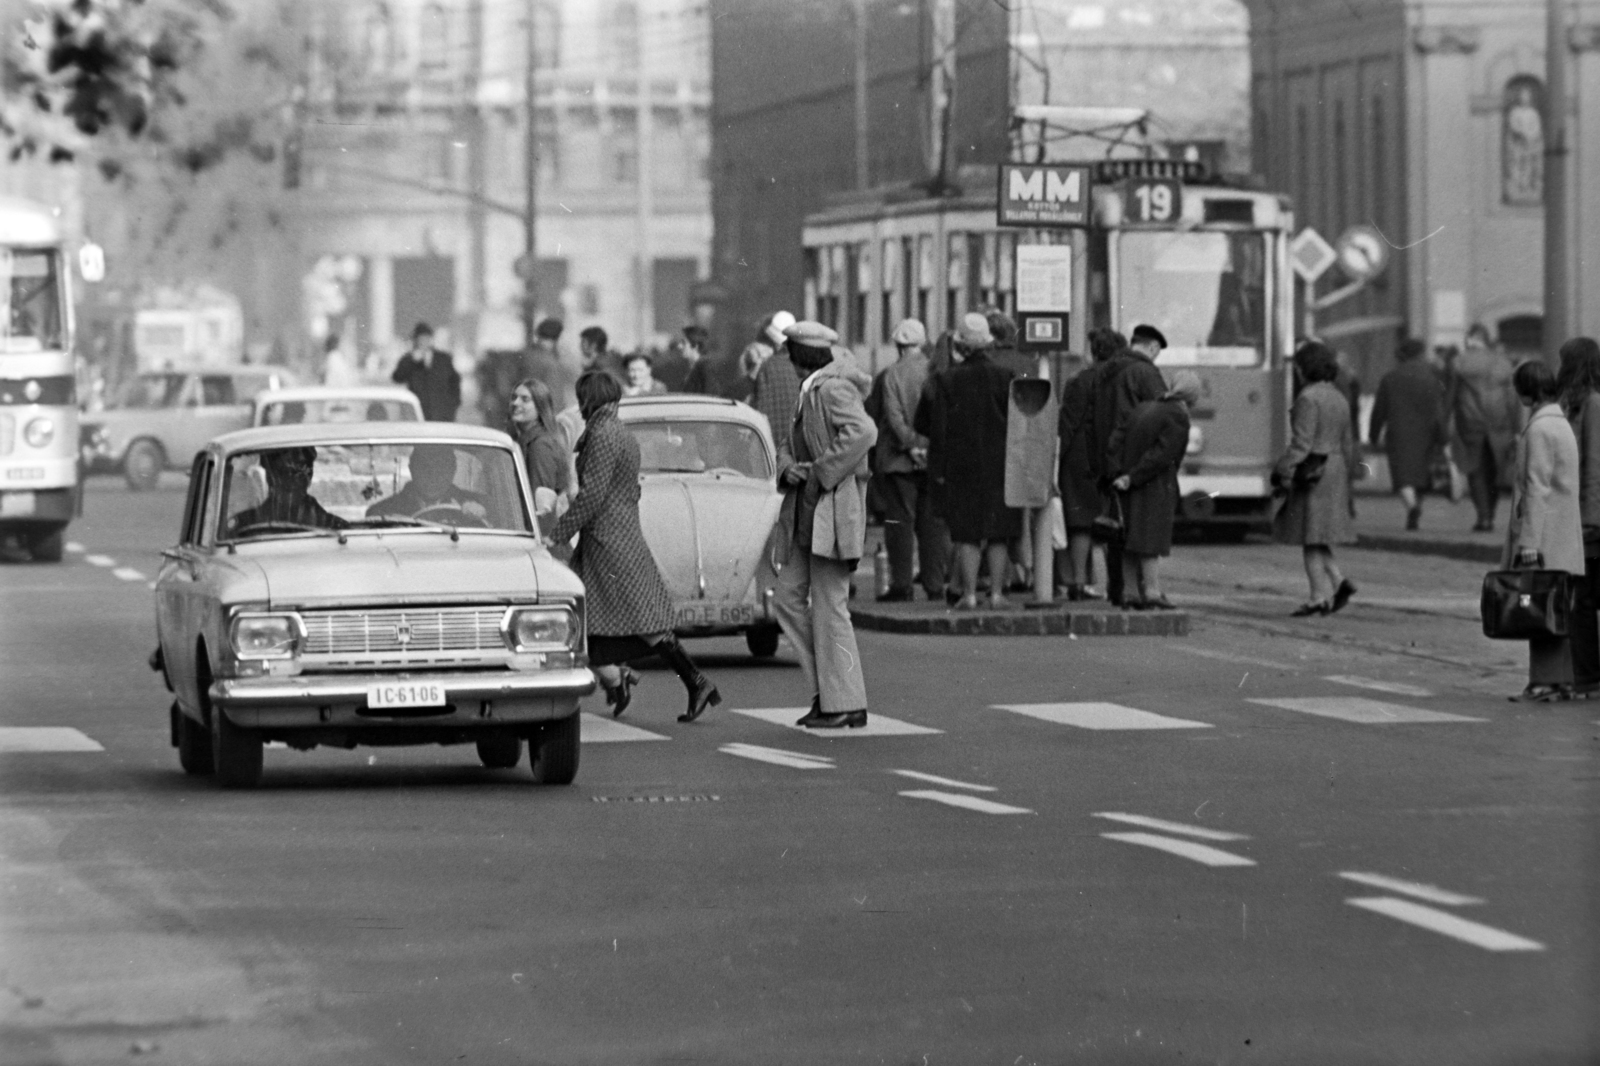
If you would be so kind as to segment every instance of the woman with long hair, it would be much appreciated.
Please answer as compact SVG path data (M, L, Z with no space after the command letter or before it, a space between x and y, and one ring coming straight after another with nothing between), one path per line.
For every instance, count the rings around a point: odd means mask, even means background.
M615 376L593 369L578 378L577 397L586 428L577 445L578 492L566 514L553 525L546 542L557 545L579 536L571 565L585 583L589 657L615 717L625 710L640 676L625 664L657 654L679 675L688 693L687 711L677 720L690 723L722 700L716 686L700 672L673 633L674 609L672 598L642 532L639 513L641 456L638 442L616 416L623 388Z
M567 493L570 486L569 458L563 433L557 419L553 393L544 381L531 377L518 382L513 391L510 406L510 434L521 445L527 468L531 487L536 494L540 488L548 489L559 497Z
M1600 343L1589 337L1579 337L1566 341L1559 350L1559 384L1562 407L1575 434L1579 456L1579 495L1583 542L1584 574L1576 583L1570 631L1575 693L1588 696L1600 692L1600 571L1600 395Z
M1287 497L1274 518L1274 537L1280 543L1301 545L1310 599L1292 613L1297 617L1331 614L1343 608L1358 589L1343 575L1334 558L1333 546L1355 542L1349 497L1349 472L1354 462L1355 446L1346 396L1334 383L1338 373L1337 357L1323 343L1312 341L1301 345L1294 355L1295 370L1303 385L1291 409L1291 444L1274 468L1273 481L1277 493Z
M1535 360L1520 364L1513 376L1514 389L1531 414L1518 442L1513 514L1503 560L1503 567L1568 571L1575 584L1586 572L1579 495L1579 450L1576 437L1557 400L1560 392L1555 374L1542 362ZM1544 702L1571 698L1574 682L1574 663L1570 636L1530 638L1529 684L1513 701Z

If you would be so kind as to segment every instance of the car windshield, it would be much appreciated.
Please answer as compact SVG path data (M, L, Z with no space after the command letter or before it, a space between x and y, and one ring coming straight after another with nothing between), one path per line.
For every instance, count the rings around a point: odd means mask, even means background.
M149 410L176 407L180 398L186 378L183 374L171 373L140 374L124 384L111 406L117 408Z
M1117 320L1124 329L1146 322L1162 330L1169 342L1157 364L1244 367L1260 365L1267 346L1267 314L1265 284L1266 241L1261 233L1208 231L1124 231L1117 236Z
M258 425L271 425L310 423L340 423L390 421L419 421L416 409L409 403L395 399L371 399L360 397L332 397L320 399L282 400L263 401Z
M770 479L774 477L772 461L758 432L745 424L722 421L668 420L639 420L625 423L639 442L641 453L641 473L710 473L731 474L754 479Z
M57 255L49 250L12 248L0 246L0 351L23 352L63 349L60 281L57 270Z
M512 451L497 446L422 441L414 442L348 443L266 448L230 455L222 483L223 501L218 537L225 541L346 531L405 528L534 532Z

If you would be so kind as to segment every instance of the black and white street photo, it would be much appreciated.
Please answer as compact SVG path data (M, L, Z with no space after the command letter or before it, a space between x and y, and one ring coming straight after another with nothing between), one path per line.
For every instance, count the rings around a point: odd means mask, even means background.
M668 1066L1181 1066L1596 1066L1600 1043L1600 0L0 0L0 1062L10 1066Z

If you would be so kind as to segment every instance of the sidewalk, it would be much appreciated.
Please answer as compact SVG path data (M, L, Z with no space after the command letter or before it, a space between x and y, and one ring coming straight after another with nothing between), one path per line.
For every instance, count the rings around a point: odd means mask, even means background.
M1358 491L1356 496L1358 547L1375 550L1430 555L1489 564L1499 563L1504 546L1511 506L1509 492L1502 498L1497 514L1495 531L1491 533L1473 533L1471 528L1475 520L1475 512L1469 500L1453 503L1442 497L1423 497L1420 529L1412 533L1405 530L1405 508L1398 496L1390 494L1368 495Z

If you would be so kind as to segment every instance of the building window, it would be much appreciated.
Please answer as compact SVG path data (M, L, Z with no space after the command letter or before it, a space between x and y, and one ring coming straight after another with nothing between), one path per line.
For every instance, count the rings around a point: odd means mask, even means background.
M632 110L613 112L609 141L608 166L612 183L619 185L632 185L637 182L639 173L637 116Z
M554 70L559 68L561 60L561 19L559 7L556 3L546 0L535 5L533 16L534 26L533 57L536 68L543 70Z
M433 70L443 69L449 65L450 49L450 28L448 14L442 4L430 3L422 7L418 53L418 62L422 68Z
M609 44L612 62L622 72L633 73L637 72L640 60L640 30L638 5L632 0L618 0L610 6L606 22L606 38Z
M1543 183L1545 87L1539 79L1530 75L1520 75L1508 81L1504 95L1502 129L1502 201L1508 205L1537 206L1543 203Z
M384 3L375 3L366 10L361 27L362 61L365 71L370 75L388 74L397 63L397 52L393 22L388 5Z

